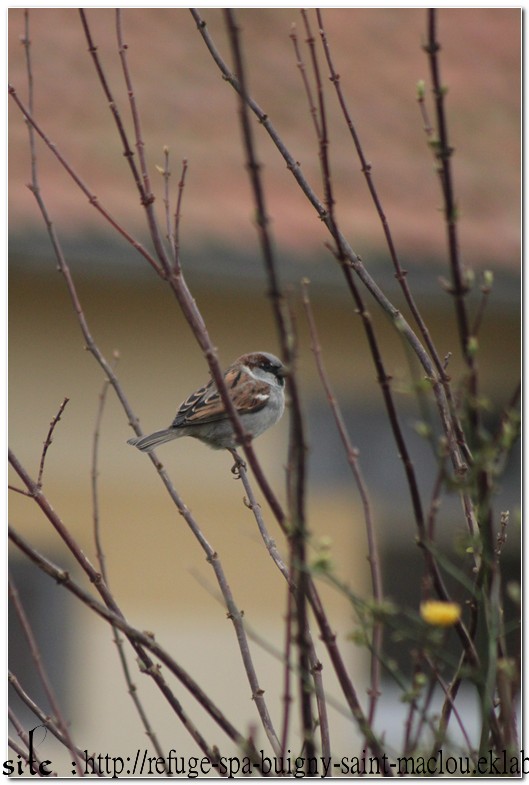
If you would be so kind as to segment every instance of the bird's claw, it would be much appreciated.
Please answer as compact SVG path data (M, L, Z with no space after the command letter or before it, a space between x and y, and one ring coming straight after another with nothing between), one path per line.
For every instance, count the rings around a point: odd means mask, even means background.
M235 450L231 453L234 459L234 463L231 469L231 473L234 475L235 479L239 479L240 477L241 470L246 470L246 464L244 460L243 460Z

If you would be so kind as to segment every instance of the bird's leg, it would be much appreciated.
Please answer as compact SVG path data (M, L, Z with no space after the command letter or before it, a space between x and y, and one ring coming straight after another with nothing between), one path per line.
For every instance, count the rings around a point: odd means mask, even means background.
M237 452L235 448L228 448L229 451L234 459L234 464L231 469L232 474L234 475L237 480L240 476L241 469L246 470L246 464L244 460L240 456Z

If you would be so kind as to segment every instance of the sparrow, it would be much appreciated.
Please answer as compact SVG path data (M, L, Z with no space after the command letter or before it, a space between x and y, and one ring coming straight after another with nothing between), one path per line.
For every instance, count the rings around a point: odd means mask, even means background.
M268 352L253 352L241 356L225 371L224 378L227 389L246 431L254 438L276 423L283 415L285 402L284 389L286 369L278 358ZM190 394L180 406L172 424L167 428L145 436L131 439L127 442L144 452L149 452L159 445L183 436L190 436L198 439L214 449L227 448L231 453L237 445L234 430L214 381L210 380L207 384Z

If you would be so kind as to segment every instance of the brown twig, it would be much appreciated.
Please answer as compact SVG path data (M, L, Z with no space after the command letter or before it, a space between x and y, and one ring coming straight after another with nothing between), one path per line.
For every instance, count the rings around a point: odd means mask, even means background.
M321 9L316 9L321 38L330 74L330 79L335 89L340 107L349 130L355 147L374 207L380 220L391 260L395 270L395 277L402 289L406 301L436 368L441 383L444 387L456 440L464 451L467 460L472 460L457 413L453 400L449 382L449 377L434 344L427 326L422 316L413 296L407 280L407 271L402 266L396 248L390 226L375 185L372 170L372 166L365 154L341 88L340 77L335 68L323 21Z
M25 496L31 498L31 494L26 490L22 489L19 488L10 484L8 484L8 489L12 491Z
M409 740L409 745L404 748L408 750L407 755L414 753L422 742L424 728L428 721L430 707L436 692L437 681L432 672L430 676L427 690L419 710L420 714L415 730L414 738ZM434 732L436 733L438 729L438 722Z
M414 719L416 713L418 708L418 701L419 695L415 694L415 686L417 683L417 679L423 675L421 663L416 651L411 651L411 655L413 659L413 670L411 678L411 689L414 690L414 693L409 702L409 707L406 719L404 723L404 738L402 747L404 755L409 756L413 748L411 742L411 737Z
M169 246L173 251L173 264L174 262L174 243L175 245L174 231L171 216L171 208L170 191L169 187L171 174L169 159L169 148L164 145L163 152L164 160L163 167L156 166L156 168L163 177L164 185L164 194L163 199L165 214L165 218L166 238L169 244Z
M378 543L367 490L358 459L358 452L352 445L342 413L331 386L329 378L325 368L315 320L310 302L308 290L308 280L302 282L302 295L311 338L311 347L315 357L316 366L342 443L361 498L364 515L368 546L368 561L370 565L373 596L379 605L383 600L383 586ZM367 720L372 724L374 720L376 705L380 692L380 660L383 636L383 626L381 621L376 621L373 627L371 665L370 706Z
M181 271L180 254L180 224L182 213L182 203L188 165L187 159L184 159L182 163L181 177L178 183L178 192L176 208L174 218L173 244L174 264L175 271Z
M92 446L91 484L92 498L92 510L94 537L97 559L103 578L108 586L108 577L106 569L106 562L101 533L100 519L98 480L99 472L98 468L100 433L103 416L108 390L110 386L110 381L107 377L104 382L99 395L99 401L97 409L93 435ZM115 370L119 356L115 351L114 356L113 372Z
M92 482L92 501L94 532L97 559L105 584L109 585L104 548L103 547L100 523L99 495L98 490L98 479L99 473L98 468L100 433L107 396L110 385L110 380L106 379L100 392L93 437L91 478ZM123 640L120 635L118 628L111 624L114 641L129 694L132 700L147 736L151 741L159 759L165 760L165 756L157 736L151 725L139 696L137 688L132 679L123 644ZM113 369L115 371L120 355L115 351Z
M283 306L283 296L273 252L267 209L256 153L247 101L246 75L243 63L239 29L233 9L226 9L225 16L240 91L239 112L247 164L256 208L257 228L269 285L269 292L284 359L289 370L288 385L291 401L289 456L287 479L289 491L289 506L291 522L291 543L295 553L293 565L295 569L296 599L297 643L303 740L307 758L312 758L315 752L312 711L312 698L309 657L307 602L306 542L307 536L305 518L305 453L304 432L299 395L294 369L293 336L292 326Z
M460 258L457 231L457 209L454 194L451 160L454 151L449 141L444 101L446 91L441 82L439 57L440 45L437 39L437 16L436 9L429 9L427 13L427 42L423 48L428 55L435 105L437 138L434 147L435 156L439 164L438 170L443 194L450 268L452 276L454 298L462 352L469 369L475 370L473 354L469 352L469 339L470 335L465 300L468 290L468 285L465 280Z
M437 681L445 694L446 700L450 703L452 711L456 719L466 744L469 753L475 764L477 761L477 756L474 750L474 746L469 737L464 724L455 704L453 696L449 687L441 675L436 665L429 656L425 653L425 659ZM436 754L442 742L441 738L437 737L431 753ZM443 731L446 732L446 726Z
M74 760L78 773L82 772L81 758L71 736L68 725L64 718L58 701L42 660L39 647L33 633L31 625L27 617L13 579L9 577L8 585L9 595L28 645L29 650L32 660L57 724L65 739L66 745Z
M121 17L120 9L116 9L116 33L121 64L127 89L135 136L135 142L140 168L136 164L132 147L130 143L115 99L111 90L93 40L85 11L80 8L80 15L89 50L100 82L111 111L123 146L124 156L129 164L134 182L139 194L141 203L145 209L147 219L153 242L159 261L157 262L151 257L148 261L158 274L163 278L167 273L170 267L169 262L160 234L153 206L155 198L152 192L141 133L141 125L126 55L127 47L123 40ZM169 241L172 232L168 229Z
M67 738L62 733L54 720L37 705L23 688L15 675L10 671L8 671L8 683L15 691L21 700L35 715L39 719L41 724L51 732L64 747L68 748ZM98 776L104 776L101 771L99 766L94 759L94 773ZM77 754L81 757L84 755L84 751L76 747Z
M170 263L163 243L154 208L155 197L152 190L146 156L145 145L143 140L140 116L137 105L134 88L128 65L127 51L128 47L123 38L122 19L121 9L116 8L116 32L119 55L125 80L134 129L135 137L135 145L137 150L142 182L142 204L145 210L151 238L162 268L167 274L170 268Z
M260 534L267 549L272 559L290 587L294 586L293 585L290 572L279 552L275 541L270 535L263 518L261 506L258 502L248 477L246 469L241 461L240 457L235 449L230 450L235 460L237 468L236 477L240 479L243 485L246 494L247 500L245 504L252 512L256 521Z
M321 134L318 113L313 97L304 62L302 56L297 37L295 24L292 24L290 37L292 41L296 57L296 63L301 75L309 107L309 110L314 126L316 137L319 138Z
M291 715L291 708L293 700L291 678L292 662L291 662L293 642L293 621L294 617L293 598L293 593L289 588L287 591L287 605L284 630L284 648L283 661L284 665L283 686L283 697L282 695L283 707L282 728L280 737L281 741L281 757L283 758L287 753L288 740L289 734ZM289 572L293 572L292 564Z
M57 413L51 421L49 430L44 444L40 462L37 484L41 487L45 461L47 452L52 442L52 438L54 430L61 417L64 410L69 400L66 396L61 404Z
M51 776L56 777L58 776L56 772L49 772L46 766L41 770L42 762L33 749L31 751L31 758L24 756L25 761L30 764L30 774L40 776ZM12 709L8 706L8 717L19 737L23 742L28 750L30 750L30 741L29 736L24 727Z
M127 134L117 104L112 93L98 54L97 48L92 37L85 9L79 9L79 12L84 33L88 44L88 50L91 56L107 102L113 116L122 144L125 158L130 168L135 184L140 196L141 202L145 201L144 187L137 167L133 149L129 142Z
M483 278L481 286L481 296L478 307L471 329L471 335L478 336L492 289L492 273L486 270L483 274Z
M245 468L235 450L232 452L238 466L237 475L243 484L247 498L246 505L252 512L257 523L260 534L271 557L286 581L289 589L289 595L296 598L295 571L287 566L279 553L275 542L269 533L263 518L261 508L256 498ZM320 730L322 755L328 757L330 753L330 734L325 692L323 685L322 668L309 630L308 638L310 665L317 705ZM283 718L283 730L281 735L283 755L286 747L286 741L289 719L290 696L289 685L290 672L292 667L289 661L289 655L291 639L291 615L290 617L291 603L289 599L287 611L285 639L285 654L284 658L285 668L285 712ZM290 548L290 559L292 562L293 552Z

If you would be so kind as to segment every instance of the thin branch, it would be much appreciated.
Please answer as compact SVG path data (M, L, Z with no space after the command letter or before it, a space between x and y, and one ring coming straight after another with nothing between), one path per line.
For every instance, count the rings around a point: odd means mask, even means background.
M94 537L97 559L104 581L108 584L108 578L100 524L100 517L98 479L99 474L98 465L100 432L105 405L108 391L110 384L110 379L105 379L99 395L99 401L97 409L92 444L91 490L92 492L92 510ZM115 351L113 370L116 368L119 355Z
M109 585L106 562L101 533L98 485L98 478L99 474L98 467L100 432L107 396L110 385L110 380L106 379L100 392L93 437L92 454L92 468L91 473L93 520L97 560L105 583ZM151 725L139 696L137 688L132 679L123 644L123 640L120 635L118 629L115 625L111 625L116 648L127 687L128 692L132 700L147 736L151 741L158 757L165 760L165 755L156 734ZM115 351L113 368L114 372L119 360L119 354Z
M127 90L135 134L135 141L140 169L136 165L134 154L107 79L92 38L85 11L80 9L81 20L91 56L100 82L114 119L123 147L125 157L129 164L134 181L139 194L141 203L145 210L148 224L155 249L159 260L159 264L152 259L148 260L160 276L164 278L170 267L169 261L160 234L153 206L155 199L151 188L150 179L148 174L140 121L126 55L127 46L123 40L120 8L116 10L116 32L119 54Z
M295 579L292 565L288 568L279 553L275 542L268 531L263 518L261 508L256 498L245 467L234 449L232 453L236 461L237 471L236 475L242 482L247 498L244 503L252 512L257 523L261 537L272 559L287 582L290 595L295 599L296 593ZM314 683L314 688L317 704L323 756L330 756L330 736L325 691L323 686L322 667L317 654L311 634L309 629L308 637L310 669ZM291 639L291 615L290 617L291 604L289 599L287 611L285 641L285 696L284 701L287 708L290 704L289 695L289 674L292 668L289 662L289 655ZM283 718L283 730L281 735L283 755L285 750L288 725L288 712L286 707ZM292 562L292 548L290 557Z
M417 689L418 677L422 677L423 673L420 661L415 650L410 653L414 661L413 670L411 680L411 689L413 693L409 703L409 707L406 719L404 725L404 738L402 747L404 755L409 756L413 749L411 741L411 737L414 719L416 713L418 708L418 701L420 693Z
M434 344L427 326L414 299L407 281L407 272L402 266L394 242L391 230L375 185L372 173L372 165L368 162L341 88L340 77L335 68L323 21L321 9L316 9L321 39L329 70L330 80L334 86L340 107L351 135L372 200L383 230L390 257L395 270L395 277L402 289L406 301L436 368L440 381L444 388L457 441L463 450L467 461L472 461L472 457L465 440L464 433L455 408L449 383L449 377Z
M352 445L342 413L331 386L329 378L325 368L314 316L311 306L308 291L308 281L304 280L302 287L302 295L311 338L311 347L315 357L316 364L325 393L354 478L359 492L362 504L368 544L368 561L370 565L373 595L378 605L383 602L383 585L379 549L366 486L358 461L358 451ZM368 722L373 723L377 700L380 694L380 663L383 635L383 625L381 619L373 625L371 665L370 705L368 717Z
M43 447L37 480L37 484L40 488L42 485L42 479L46 455L49 448L52 442L52 438L54 430L61 417L61 416L69 400L66 396L61 404L57 413L50 423L50 427Z
M174 247L175 243L174 231L171 218L171 209L170 190L169 188L171 173L169 161L169 148L165 145L163 149L164 161L163 167L156 166L157 169L163 177L164 185L164 193L163 200L165 212L165 217L166 237L170 247L173 252L173 264L175 261Z
M22 489L19 488L10 484L8 484L8 489L22 495L32 498L31 494L26 490Z
M128 47L123 38L121 9L116 8L116 33L118 45L118 49L127 90L135 135L135 143L139 158L141 176L143 184L142 195L142 203L145 209L150 234L159 260L165 272L170 270L170 262L165 249L158 224L154 207L155 198L152 189L149 175L139 113L136 101L135 92L128 64L127 51Z
M138 170L134 156L134 152L128 138L118 107L111 90L98 54L97 48L94 43L88 23L86 10L81 8L79 12L83 29L88 45L88 50L91 56L107 102L112 113L122 144L125 158L131 170L132 175L142 203L145 201L144 187Z
M264 696L264 691L260 686L251 655L248 641L243 622L243 615L235 603L231 591L223 573L217 553L213 553L208 559L213 567L227 607L228 617L233 623L235 629L240 652L252 691L252 699L255 703L265 732L275 754L278 755L280 751L280 743L270 716Z
M35 715L39 719L40 723L52 733L62 745L68 748L67 740L52 718L45 713L31 698L23 688L15 675L10 671L8 671L8 683L15 691L21 700ZM94 773L98 776L104 776L101 771L96 759L94 761ZM77 754L81 757L84 755L84 751L76 747Z
M474 356L469 350L469 339L470 335L465 300L468 290L468 285L465 280L460 258L457 231L457 209L454 194L451 158L454 151L450 145L444 103L446 90L441 82L439 57L440 45L437 39L437 16L436 9L427 9L427 43L424 48L429 60L435 106L437 133L435 148L435 154L439 164L439 173L444 201L444 208L449 254L449 260L452 277L454 298L462 352L469 369L474 370Z
M269 296L271 300L283 356L289 370L288 384L291 401L291 434L289 446L289 470L287 478L289 489L289 503L292 531L292 546L295 550L297 643L299 672L302 725L306 756L310 759L315 754L312 712L312 693L309 687L310 677L307 605L307 580L305 547L307 538L304 507L305 503L305 456L306 450L299 395L294 370L292 326L285 312L282 293L273 252L266 204L255 147L247 102L246 74L243 64L239 30L233 9L225 9L225 16L240 92L239 109L242 133L248 168L257 213L257 228L269 285Z
M481 290L481 296L477 311L471 329L471 334L477 337L479 333L486 308L492 289L492 273L486 270L483 274L483 280L480 288Z
M174 261L175 271L177 272L181 272L180 256L180 223L182 212L182 203L188 165L187 159L183 159L182 165L181 176L178 185L178 193L177 202L174 219L173 244Z
M283 694L282 699L284 708L283 711L283 719L281 735L281 758L287 754L288 741L291 715L291 706L293 701L292 694L291 676L292 664L291 660L293 641L293 621L294 617L293 598L293 591L287 589L287 604L284 633L284 650L283 661L284 665L283 686ZM293 571L292 564L289 572Z
M41 769L42 762L33 749L30 742L29 736L24 727L12 709L8 706L8 717L19 737L23 742L28 750L31 751L31 757L25 755L22 755L30 767L30 774L41 776L52 776L57 777L57 772L48 772L47 768ZM45 761L48 763L51 761Z
M428 722L428 716L435 693L437 682L435 675L431 671L428 686L420 710L420 716L416 726L415 734L413 740L410 740L407 754L412 754L418 747L422 740L422 736L425 726ZM437 727L434 731L437 732Z
M65 720L42 660L39 647L33 633L31 625L27 617L13 579L9 577L8 587L9 595L28 645L29 650L37 673L58 726L66 741L66 745L75 762L78 772L82 771L81 758L74 743L69 730L68 724Z
M317 109L313 97L304 62L301 53L297 37L295 24L292 24L290 37L292 41L296 57L296 65L300 71L306 95L310 113L315 129L316 137L320 138L321 132L319 122Z
M326 213L329 217L331 232L334 238L338 229L334 209L335 202L331 185L331 172L329 156L329 142L327 118L323 87L318 60L315 47L315 40L311 29L307 12L301 8L301 13L307 35L306 42L309 48L316 87L318 102L318 130L319 156L323 182Z
M425 654L425 659L439 684L444 692L446 699L451 705L451 710L456 718L458 724L466 744L468 752L475 764L477 761L477 756L474 750L474 746L469 737L464 724L457 708L449 687L444 680L438 670L435 664L427 654ZM437 753L440 744L442 744L442 739L437 738L434 747ZM443 731L446 732L446 726Z
M290 572L279 552L275 541L270 535L263 518L261 506L258 502L248 477L247 472L235 448L231 452L235 460L236 471L235 476L241 480L247 497L245 504L252 512L256 521L260 534L267 549L272 559L291 588L293 584Z

